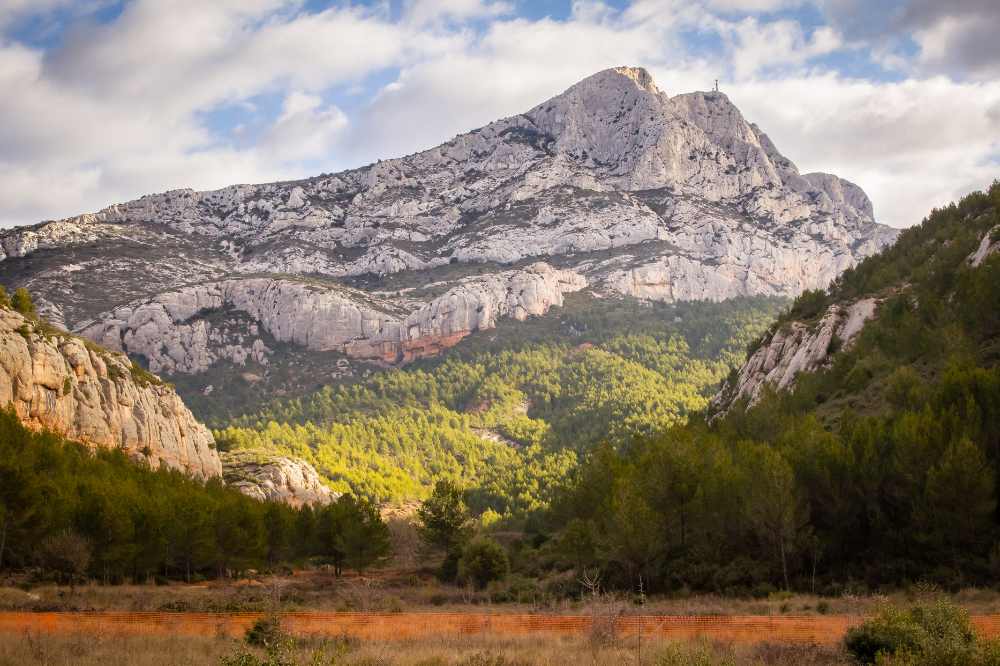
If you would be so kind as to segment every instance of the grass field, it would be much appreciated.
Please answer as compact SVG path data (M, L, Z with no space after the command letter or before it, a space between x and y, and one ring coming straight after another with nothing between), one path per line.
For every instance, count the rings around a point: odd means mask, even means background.
M491 594L439 583L429 571L401 570L380 571L368 576L346 575L339 578L321 570L307 570L281 576L265 576L239 581L221 580L192 584L146 585L85 585L74 588L45 584L33 585L23 579L0 586L0 611L269 612L321 611L326 612L393 612L408 611L591 614L592 599L533 599L527 596L514 603L492 603ZM779 593L762 598L738 598L704 594L649 597L640 609L624 597L601 596L600 605L612 604L626 612L654 615L868 615L881 603L905 604L939 591L932 588L917 586L885 595L847 594L834 597ZM966 589L948 596L973 615L1000 615L1000 593L991 589Z
M542 666L552 664L586 665L639 664L674 666L725 664L761 664L787 666L848 664L845 656L836 648L768 643L749 645L702 642L670 642L662 640L646 640L641 644L634 638L532 636L516 638L481 636L459 638L391 641L360 641L348 639L304 640L269 662L265 651L248 647L236 639L221 637L106 636L87 634L56 636L27 633L0 635L0 666L43 664L54 666L217 666L228 664L243 666L267 665L422 666Z
M298 666L343 665L505 666L559 664L645 664L669 666L850 664L838 642L846 628L884 603L905 604L935 592L921 587L884 596L822 597L778 594L762 599L739 599L705 595L650 599L643 606L612 596L548 603L490 603L488 595L439 584L430 577L412 572L380 572L377 576L337 578L321 570L243 581L217 581L195 584L58 587L21 585L0 587L0 666L27 664L70 665ZM281 613L285 639L279 655L246 644L242 637L256 619L267 613ZM949 596L975 616L1000 615L1000 594L990 590L966 590ZM976 620L981 633L994 635L1000 631L1000 617Z

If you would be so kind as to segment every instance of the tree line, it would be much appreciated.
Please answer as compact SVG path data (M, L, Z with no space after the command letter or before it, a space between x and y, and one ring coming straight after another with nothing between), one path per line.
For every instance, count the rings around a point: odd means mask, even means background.
M190 580L201 577L240 575L251 570L263 570L307 560L332 565L338 574L345 568L362 570L381 563L390 553L389 530L373 504L346 494L328 506L295 508L282 503L257 501L223 485L221 480L197 481L176 470L157 469L132 461L121 450L91 450L48 432L36 433L25 428L11 411L0 411L0 571L27 570L70 583L89 577L106 582L160 578Z

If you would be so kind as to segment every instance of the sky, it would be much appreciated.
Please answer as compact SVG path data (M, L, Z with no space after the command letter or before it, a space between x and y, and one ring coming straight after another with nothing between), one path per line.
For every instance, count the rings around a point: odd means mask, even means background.
M758 124L802 171L828 171L860 184L873 199L877 220L900 228L916 224L931 210L1000 177L1000 1L990 0L385 0L0 0L0 226L27 224L93 211L146 194L182 187L212 189L231 184L293 179L341 170L425 149L499 118L523 112L598 70L621 65L644 66L668 95L711 88L715 80L749 120Z

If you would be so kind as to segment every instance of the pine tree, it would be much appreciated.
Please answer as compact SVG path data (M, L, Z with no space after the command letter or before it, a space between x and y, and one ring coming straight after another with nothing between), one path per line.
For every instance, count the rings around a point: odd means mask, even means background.
M31 296L26 288L21 287L15 291L11 300L11 304L14 310L27 317L33 317L37 315L36 309Z
M456 485L449 481L437 481L431 496L421 504L417 512L421 525L421 536L428 545L448 552L460 547L466 539L469 514L462 492Z

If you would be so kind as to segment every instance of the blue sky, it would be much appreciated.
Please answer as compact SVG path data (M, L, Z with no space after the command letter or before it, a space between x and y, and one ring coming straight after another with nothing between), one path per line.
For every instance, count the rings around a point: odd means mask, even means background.
M0 84L8 94L0 107L0 225L24 224L90 211L151 192L180 187L208 189L235 183L287 179L335 171L423 149L500 117L524 111L595 71L622 64L645 66L668 94L709 88L716 78L749 120L759 124L803 171L830 171L859 183L873 198L878 219L899 227L916 223L931 208L997 178L1000 149L1000 4L992 0L681 0L403 0L356 2L317 0L0 0Z

